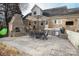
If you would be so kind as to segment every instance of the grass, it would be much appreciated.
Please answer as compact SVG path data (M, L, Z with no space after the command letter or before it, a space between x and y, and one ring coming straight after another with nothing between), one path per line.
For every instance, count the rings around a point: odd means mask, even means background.
M7 44L0 42L0 56L19 56L23 54L24 53L15 48L7 45Z

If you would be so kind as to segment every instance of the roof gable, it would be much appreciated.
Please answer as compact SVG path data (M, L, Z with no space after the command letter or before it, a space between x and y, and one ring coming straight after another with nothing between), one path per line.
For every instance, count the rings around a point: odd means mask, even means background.
M13 24L17 26L18 25L23 25L23 22L21 16L22 15L16 14L12 17L12 19L9 24Z
M36 5L34 5L34 6L31 10L31 12L34 8L38 7L36 8L39 8L41 11L42 9Z

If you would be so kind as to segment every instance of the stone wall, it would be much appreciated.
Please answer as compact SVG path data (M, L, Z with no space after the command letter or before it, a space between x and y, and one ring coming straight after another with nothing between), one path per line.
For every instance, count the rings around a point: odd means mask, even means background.
M30 30L33 31L39 31L44 30L45 26L47 21L46 22L47 18L48 17L42 16L30 16L26 18L28 20L24 22L25 24L26 30L28 27L29 32ZM26 25L26 23L27 23L27 24ZM34 27L35 27L35 28L34 29Z
M78 26L79 22L78 23L79 15L78 17L79 14L74 14L70 15L65 15L57 16L53 16L49 17L48 26L50 28L58 28L63 27L68 30L77 31L78 30ZM73 21L74 23L72 26L72 28L70 24L69 27L66 25L66 21ZM62 24L56 24L54 20L62 20Z
M69 41L77 48L79 48L79 33L77 32L75 32L67 30L65 31L67 32Z

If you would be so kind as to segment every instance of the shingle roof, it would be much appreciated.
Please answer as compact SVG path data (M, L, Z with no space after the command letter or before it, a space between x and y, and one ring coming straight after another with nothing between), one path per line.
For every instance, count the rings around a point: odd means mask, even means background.
M61 7L55 8L45 10L43 11L43 15L48 16L62 15L73 14L79 14L79 8L73 8L69 9L65 6Z
M68 13L79 13L79 8L71 8L73 9L68 9Z
M69 9L65 6L63 6L61 7L54 8L43 10L41 11L43 11L43 15L46 16L51 16L62 15L75 14L79 14L79 8L73 8ZM35 7L35 6L34 5L34 7ZM28 13L28 15L29 15L29 14Z
M45 14L45 13L49 15L49 16L58 15L67 14L68 11L66 6L61 7L55 8L43 10L43 14Z

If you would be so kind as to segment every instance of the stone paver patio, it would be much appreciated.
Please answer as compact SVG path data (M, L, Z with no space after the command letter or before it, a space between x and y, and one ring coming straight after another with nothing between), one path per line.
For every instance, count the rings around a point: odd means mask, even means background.
M67 56L74 55L78 55L77 51L68 40L59 38L54 36L48 37L48 40L44 40L32 38L28 36L24 36L20 37L15 37L9 38L11 37L4 38L0 38L0 41L8 44L15 47L20 50L24 51L26 54L25 55L39 56Z

